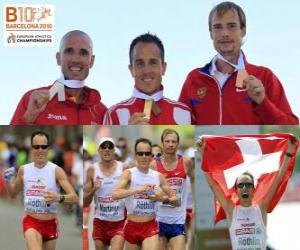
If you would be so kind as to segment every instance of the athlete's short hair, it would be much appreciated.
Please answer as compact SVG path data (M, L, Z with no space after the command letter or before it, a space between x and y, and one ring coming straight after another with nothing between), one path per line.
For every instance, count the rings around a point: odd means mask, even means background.
M140 42L143 43L152 43L156 44L159 49L162 62L164 63L164 59L165 55L164 48L162 41L155 35L148 32L137 37L131 42L129 52L130 65L132 65L133 60L132 56L135 45Z
M40 130L34 131L31 135L31 146L33 142L33 138L38 135L41 136L45 136L47 140L48 145L49 143L49 136L46 132Z
M180 139L180 137L177 131L173 129L168 128L168 129L163 130L162 134L161 135L161 141L162 143L164 139L167 135L172 134L176 134L177 138L177 143L179 143Z
M139 143L144 143L149 145L151 150L152 146L152 144L150 140L146 138L140 138L136 140L134 148L135 149L135 153L137 153L137 147Z
M236 189L237 187L237 182L238 178L239 178L244 175L249 176L250 177L254 187L254 178L252 174L249 172L247 171L243 173L238 177L236 178L235 185L234 185Z
M246 28L246 17L244 12L240 6L232 2L229 1L223 2L215 6L211 11L208 18L209 31L213 30L212 29L212 19L215 12L218 17L222 17L226 12L230 10L232 11L236 11L238 15L240 24L240 28Z

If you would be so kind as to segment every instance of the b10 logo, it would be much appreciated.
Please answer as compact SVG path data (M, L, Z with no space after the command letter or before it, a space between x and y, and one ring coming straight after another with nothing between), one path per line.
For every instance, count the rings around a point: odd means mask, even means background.
M20 6L17 7L15 6L6 6L6 12L5 14L6 18L6 22L8 23L21 22L19 23L25 22L29 23L32 22L39 22L52 16L53 14L51 8L43 7Z

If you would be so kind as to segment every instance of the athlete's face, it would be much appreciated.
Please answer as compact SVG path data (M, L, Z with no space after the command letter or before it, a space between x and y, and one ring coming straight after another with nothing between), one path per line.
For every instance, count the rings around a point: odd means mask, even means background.
M89 69L92 68L94 61L94 56L92 50L92 45L89 39L85 35L79 34L71 34L65 38L59 52L56 54L57 64L61 66L61 70L66 80L82 80L86 79L89 73Z
M253 196L254 186L251 177L247 175L240 175L242 176L238 177L236 184L236 188L239 199L240 199L241 205L247 204L251 204Z
M160 147L156 146L151 148L152 156L155 158L160 157L162 155L162 151Z
M220 17L215 12L212 17L211 29L210 34L214 44L216 51L225 57L228 56L238 56L242 45L242 40L246 33L246 29L240 27L240 23L238 15L235 10L228 10L224 15Z
M110 161L114 160L114 152L115 154L114 144L108 141L104 142L100 145L98 150L100 157L102 161Z
M49 147L47 138L43 135L37 135L33 137L31 146L31 150L33 162L41 164L47 161L48 147Z
M132 65L129 65L129 69L131 74L135 81L135 86L142 92L149 95L153 94L160 90L162 81L162 76L164 75L166 68L166 63L162 62L162 60L158 46L154 43L150 43L138 42L135 46L132 52Z
M164 138L162 142L163 153L164 152L166 154L176 154L178 146L178 139L176 134L174 133L170 133L172 134L167 134Z
M141 142L137 145L136 150L136 156L135 156L137 163L138 168L142 170L148 170L150 165L150 163L152 160L152 154L150 145L146 143Z
M127 142L123 140L119 140L118 139L117 146L121 152L123 157L124 156L127 154Z

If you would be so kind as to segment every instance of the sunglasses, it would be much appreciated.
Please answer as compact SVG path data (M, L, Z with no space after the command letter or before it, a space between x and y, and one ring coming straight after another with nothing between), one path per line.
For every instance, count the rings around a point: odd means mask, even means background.
M114 145L111 143L104 143L100 145L100 148L103 149L110 149L110 150L114 148Z
M155 154L151 155L156 158L158 158L162 156L162 154L160 153Z
M141 157L144 156L152 156L152 153L150 152L136 152L136 155Z
M117 148L122 149L126 149L127 146L125 145L117 145Z
M32 145L32 148L36 150L40 149L44 150L48 148L50 146L48 145Z
M254 184L249 182L245 182L244 184L243 182L238 184L237 183L237 187L241 189L245 186L247 188L253 188L254 186Z

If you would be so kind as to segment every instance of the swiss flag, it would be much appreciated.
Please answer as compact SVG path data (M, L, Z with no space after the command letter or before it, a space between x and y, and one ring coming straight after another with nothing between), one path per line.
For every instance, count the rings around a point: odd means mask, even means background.
M298 146L298 141L293 135L277 133L276 134L258 135L244 135L222 136L203 136L205 146L202 158L202 169L210 175L220 187L225 196L235 204L239 202L234 186L236 178L248 170L254 176L255 182L255 188L253 202L258 203L264 198L276 176L279 170L287 149L287 144L288 138ZM286 187L288 180L292 173L295 161L295 156L293 156L289 163L288 170L281 183L277 189L273 198L268 208L268 212L271 212L280 199ZM225 214L218 201L216 201L215 208L215 223L222 219L226 218ZM293 154L296 154L297 148L296 146Z

